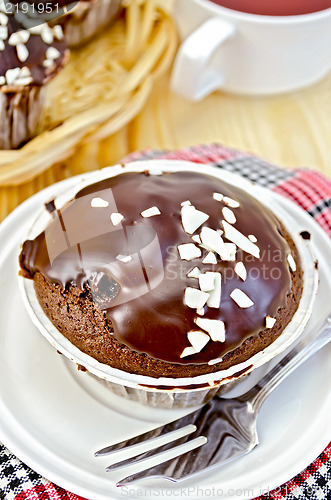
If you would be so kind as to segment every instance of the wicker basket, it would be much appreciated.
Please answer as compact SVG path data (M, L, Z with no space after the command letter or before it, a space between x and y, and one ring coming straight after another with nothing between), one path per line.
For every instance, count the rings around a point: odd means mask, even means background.
M102 140L121 133L121 129L139 113L151 92L155 78L166 71L171 64L177 45L176 31L168 9L169 5L167 0L124 0L124 13L118 20L95 39L80 49L71 52L70 62L62 71L47 87L46 105L39 135L18 150L0 151L0 215L1 219L21 201L47 185L74 174L95 169L98 165L88 163L91 150ZM82 160L80 169L72 168L64 161L74 154L80 156Z

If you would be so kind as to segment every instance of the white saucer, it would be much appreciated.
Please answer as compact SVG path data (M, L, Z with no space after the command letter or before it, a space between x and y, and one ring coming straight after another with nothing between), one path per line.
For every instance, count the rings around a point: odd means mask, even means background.
M39 473L66 489L91 500L119 499L126 496L131 498L174 497L187 496L190 500L206 496L223 499L250 499L267 492L289 480L312 462L330 441L329 416L331 412L331 395L327 381L331 380L330 346L326 347L303 365L275 390L263 406L258 422L260 445L248 455L224 467L184 482L174 484L156 480L123 487L122 491L115 486L115 481L127 474L122 471L105 472L105 466L111 463L107 457L94 459L93 452L106 445L145 431L176 418L189 411L148 409L113 395L102 385L86 373L79 372L44 339L30 321L22 302L18 288L17 271L18 246L42 204L52 198L58 191L78 182L75 177L40 192L16 209L0 226L0 272L2 285L0 291L0 440L22 460ZM273 194L298 224L298 229L310 231L319 262L320 284L314 311L307 328L313 328L328 312L331 290L331 242L311 217L287 200ZM263 372L257 370L243 384L253 385Z

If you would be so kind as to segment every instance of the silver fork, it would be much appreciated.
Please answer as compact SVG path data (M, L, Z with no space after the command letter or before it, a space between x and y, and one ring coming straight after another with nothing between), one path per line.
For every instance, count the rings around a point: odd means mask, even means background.
M117 482L117 487L145 478L157 477L177 481L224 464L249 452L258 444L258 438L256 424L258 413L267 396L294 370L331 340L331 313L323 322L318 329L309 333L268 373L251 389L240 397L229 399L216 397L199 409L179 419L132 438L104 448L96 452L94 456L102 456L115 453L132 447L133 456L128 459L120 461L115 461L105 470L110 471L146 461L152 457L158 457L158 465L149 466L147 462L145 469L127 476ZM139 452L139 445L149 443L149 451ZM165 435L168 439L168 444L158 445ZM182 452L188 442L192 445L189 451ZM169 459L169 450L175 450L175 456ZM181 437L177 437L180 431Z

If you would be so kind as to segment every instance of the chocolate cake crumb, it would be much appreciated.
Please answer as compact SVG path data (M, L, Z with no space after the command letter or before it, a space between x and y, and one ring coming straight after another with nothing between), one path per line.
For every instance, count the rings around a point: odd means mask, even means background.
M50 201L46 203L45 202L45 207L47 211L51 214L56 210L55 202L56 201L52 200Z
M302 231L300 234L301 237L305 240L310 240L311 238L311 234L307 231Z

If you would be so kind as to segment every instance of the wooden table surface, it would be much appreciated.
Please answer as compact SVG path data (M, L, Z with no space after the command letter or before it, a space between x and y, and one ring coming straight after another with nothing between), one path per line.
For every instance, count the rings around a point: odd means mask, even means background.
M155 83L155 87L144 108L136 118L113 136L99 143L90 142L80 146L73 156L63 163L49 170L28 183L17 187L0 187L0 220L25 199L46 186L69 176L113 164L129 153L139 149L151 148L174 149L201 143L219 142L225 145L254 153L273 163L287 167L308 167L316 169L331 177L331 75L312 87L287 95L271 97L245 97L216 92L199 103L192 103L173 94L169 89L169 75L164 76Z
M331 75L312 87L287 95L271 97L245 97L216 92L199 103L186 101L170 92L167 78L163 78L157 85L145 108L128 128L125 147L128 152L147 147L173 149L200 143L220 142L226 145L255 153L268 160L285 167L296 167L309 166L331 176Z

